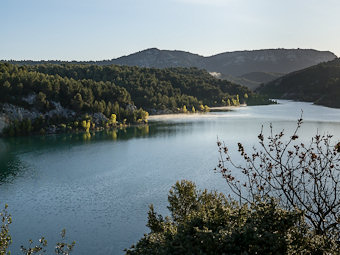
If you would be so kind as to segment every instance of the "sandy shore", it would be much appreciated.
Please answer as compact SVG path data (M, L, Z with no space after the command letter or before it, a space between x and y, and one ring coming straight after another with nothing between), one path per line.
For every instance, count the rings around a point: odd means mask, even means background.
M227 111L232 110L236 108L242 107L246 107L248 105L244 104L239 105L241 106L230 106L214 107L210 107L210 110L213 111Z
M200 113L178 113L168 114L150 115L148 119L148 120L153 121L171 119L196 118L207 117L211 117L215 116L215 115L203 113L199 112ZM215 112L222 111L231 111L237 108L244 107L247 105L243 104L239 106L232 106L214 107L210 107L210 109L212 112L217 111Z

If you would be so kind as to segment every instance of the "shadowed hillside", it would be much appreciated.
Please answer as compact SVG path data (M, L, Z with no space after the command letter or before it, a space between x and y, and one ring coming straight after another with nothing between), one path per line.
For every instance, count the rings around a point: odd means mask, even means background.
M314 103L326 106L340 108L340 103L339 99L340 95L340 58L335 59L335 60L313 66L306 69L291 73L268 83L262 86L257 90L261 93L274 98L281 98L314 102Z

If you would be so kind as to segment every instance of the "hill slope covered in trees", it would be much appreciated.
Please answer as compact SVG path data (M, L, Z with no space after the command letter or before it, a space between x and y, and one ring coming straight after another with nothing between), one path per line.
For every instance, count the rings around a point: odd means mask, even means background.
M279 98L313 102L316 104L332 107L340 108L340 58L335 59L335 60L319 64L300 71L294 72L270 82L257 89L260 93L265 94L273 98Z
M76 128L84 121L89 121L88 115L95 114L97 118L96 125L114 124L118 121L128 123L145 121L148 115L145 110L154 113L206 110L205 105L213 106L236 105L246 101L250 104L266 104L270 101L250 91L245 87L212 77L208 72L194 68L179 68L159 69L122 66L74 65L75 64L21 66L9 64L0 64L0 101L3 113L16 111L12 106L22 107L21 113L16 113L16 117L12 117L11 122L27 118L31 121L23 123L15 123L22 129L28 129L28 133L42 129L50 125L58 125L63 124L63 128L72 129L72 125ZM90 124L83 124L84 129L95 128ZM77 120L78 124L65 124ZM18 133L13 126L12 133ZM37 123L31 124L35 119Z

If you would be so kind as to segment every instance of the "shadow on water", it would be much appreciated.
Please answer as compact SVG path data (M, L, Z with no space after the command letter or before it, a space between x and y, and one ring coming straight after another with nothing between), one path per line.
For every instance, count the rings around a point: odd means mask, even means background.
M84 133L55 134L51 135L3 138L0 139L0 184L12 182L15 178L19 176L29 168L20 160L20 156L26 153L36 152L37 153L45 151L62 150L74 146L80 146L92 143L107 142L126 141L132 139L137 139L157 137L167 137L172 136L179 132L181 133L188 132L192 123L157 123L155 122L149 125L128 127L111 130L106 130L98 132Z
M0 184L12 182L16 177L20 175L21 172L27 168L24 164L19 158L16 153L12 150L10 145L2 140L0 140Z

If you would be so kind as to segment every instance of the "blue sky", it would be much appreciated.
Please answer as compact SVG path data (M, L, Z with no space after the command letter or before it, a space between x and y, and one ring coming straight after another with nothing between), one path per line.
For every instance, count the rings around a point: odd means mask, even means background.
M114 58L148 48L155 47L162 49L183 50L206 56L227 51L273 48L312 48L320 50L330 50L340 57L340 0L334 0L184 0L0 0L0 20L1 24L0 37L0 59L29 59L38 60L42 59L83 60L97 60Z

